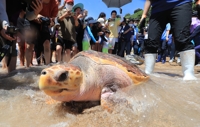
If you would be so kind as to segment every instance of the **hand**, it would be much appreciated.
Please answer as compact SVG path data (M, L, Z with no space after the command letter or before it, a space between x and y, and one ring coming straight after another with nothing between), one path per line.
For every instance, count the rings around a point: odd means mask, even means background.
M66 0L63 5L65 8L66 3L67 4Z
M35 0L37 1L33 1L31 6L34 11L35 15L38 15L41 11L43 9L43 5L42 0Z
M83 15L83 17L87 17L88 13L88 11L86 10L84 10Z
M167 38L166 36L166 42L170 41L169 40L168 36Z
M96 41L96 43L101 43L98 41Z
M83 15L81 14L80 13L77 17L77 19L83 18Z
M1 34L3 37L4 38L7 40L12 41L16 40L16 37L12 37L7 34L6 35L6 31L7 30L3 29L1 30Z
M41 24L43 22L39 19L41 18L37 18L33 21L39 24Z
M67 10L63 15L64 17L68 17L72 15L71 11Z
M105 34L103 32L99 32L98 34L99 36Z
M50 20L50 26L54 26L55 24L52 18Z
M141 20L140 18L139 24L141 24L141 22L145 17L146 19L147 15L142 15Z
M133 41L131 41L131 46L133 46Z

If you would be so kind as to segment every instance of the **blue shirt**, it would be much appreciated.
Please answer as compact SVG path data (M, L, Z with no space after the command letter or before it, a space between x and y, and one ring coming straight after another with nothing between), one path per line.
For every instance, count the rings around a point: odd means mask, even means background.
M152 9L152 13L151 11L152 15L154 13L156 13L168 10L173 8L177 6L179 6L186 3L191 2L193 1L191 0L151 0Z
M134 28L134 32L133 41L136 41L137 40L137 36L138 32L139 31L137 26L132 27Z
M168 32L171 28L171 26L169 22L166 26L166 27L161 37L161 40L166 40L166 36L167 30Z

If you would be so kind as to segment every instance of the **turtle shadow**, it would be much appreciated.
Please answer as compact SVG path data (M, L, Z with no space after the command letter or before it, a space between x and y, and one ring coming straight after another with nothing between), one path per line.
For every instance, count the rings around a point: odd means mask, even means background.
M172 77L183 77L179 74L170 73L164 72L157 72L158 74L162 74Z
M63 112L67 113L65 112L70 113L76 115L81 114L85 111L84 110L97 106L101 105L100 104L100 101L87 101L77 102L74 101L70 102L64 102L59 105L57 109L57 112L63 113Z

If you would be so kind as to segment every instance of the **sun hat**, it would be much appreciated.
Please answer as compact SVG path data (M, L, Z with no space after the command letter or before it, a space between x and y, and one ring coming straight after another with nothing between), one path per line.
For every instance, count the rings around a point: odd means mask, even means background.
M84 5L81 3L77 3L79 4L74 5L72 11L73 12L75 12L76 9L79 8L82 10L84 9Z
M97 20L100 24L101 23L102 26L105 26L105 22L104 18L100 18Z
M86 21L88 24L92 24L97 23L97 20L94 20L93 17L88 17L86 20Z

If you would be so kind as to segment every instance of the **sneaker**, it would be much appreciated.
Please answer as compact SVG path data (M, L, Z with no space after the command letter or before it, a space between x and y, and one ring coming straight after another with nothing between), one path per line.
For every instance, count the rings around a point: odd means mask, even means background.
M179 57L177 60L177 63L180 67L181 65L181 61Z
M162 60L162 64L165 64L166 61L164 60Z
M174 58L173 58L169 60L170 63L174 62Z

